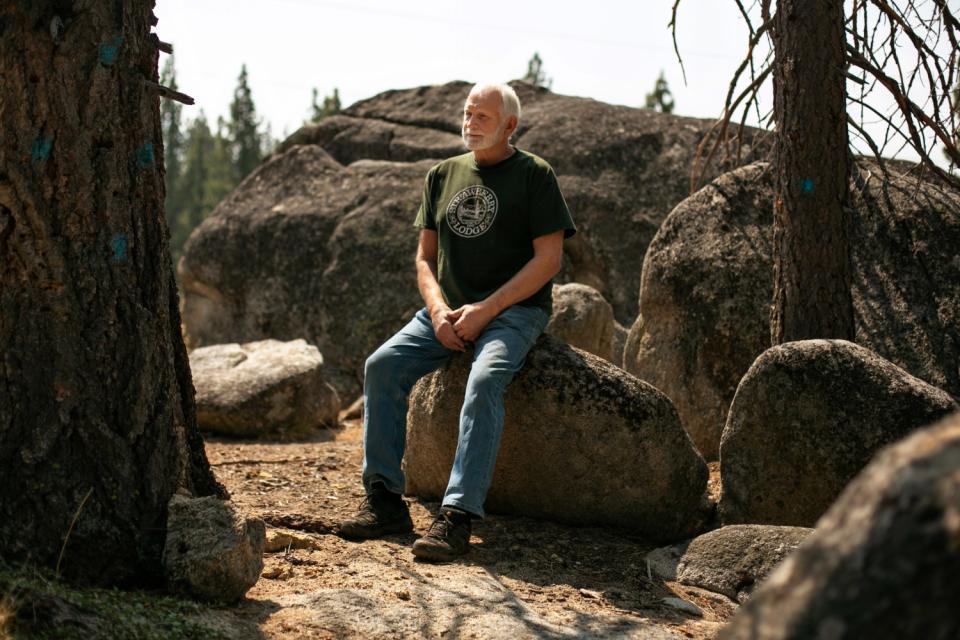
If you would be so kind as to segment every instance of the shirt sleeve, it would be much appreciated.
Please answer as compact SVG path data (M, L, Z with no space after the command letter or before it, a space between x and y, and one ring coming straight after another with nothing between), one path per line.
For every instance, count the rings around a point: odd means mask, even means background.
M530 222L530 231L533 238L539 237L563 230L565 239L573 236L576 232L576 227L560 189L556 176L552 168L548 167L539 175L532 187L530 209L531 213Z
M436 171L436 166L427 173L424 183L421 199L421 203L414 222L414 227L422 229L436 230L435 202L433 195L433 190Z

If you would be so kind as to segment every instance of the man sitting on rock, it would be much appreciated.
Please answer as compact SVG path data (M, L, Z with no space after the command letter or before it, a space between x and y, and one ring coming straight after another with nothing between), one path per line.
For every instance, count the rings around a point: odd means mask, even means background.
M416 380L444 365L454 352L474 351L460 418L458 444L443 503L427 534L415 541L412 552L420 558L442 562L468 552L472 518L484 517L484 501L491 482L504 421L503 393L551 316L551 280L561 267L563 239L576 231L551 166L541 158L512 146L508 140L518 127L521 104L509 85L476 85L470 92L464 104L462 135L469 153L444 160L428 172L415 225L420 231L416 262L418 287L426 305L413 319L366 360L364 388L364 458L362 479L367 495L356 516L340 525L341 533L348 537L370 538L413 530L408 508L401 496L406 483L400 466L405 446L407 398Z

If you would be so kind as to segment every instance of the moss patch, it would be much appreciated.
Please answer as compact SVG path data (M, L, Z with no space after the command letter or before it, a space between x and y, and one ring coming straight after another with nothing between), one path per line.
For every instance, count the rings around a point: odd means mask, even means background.
M34 569L12 568L0 565L0 638L53 639L68 638L162 640L205 638L227 638L221 631L204 624L201 619L209 607L155 592L96 588L70 585Z

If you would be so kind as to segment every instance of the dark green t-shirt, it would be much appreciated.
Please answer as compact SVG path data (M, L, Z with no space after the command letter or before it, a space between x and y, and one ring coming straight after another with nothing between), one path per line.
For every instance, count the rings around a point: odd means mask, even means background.
M452 309L483 300L514 276L534 256L533 239L563 229L565 239L577 232L553 171L547 162L533 154L518 149L510 157L494 165L477 166L472 152L448 159L433 167L426 176L421 205L414 226L438 231L438 277L440 286L447 303ZM549 315L552 305L552 282L548 282L534 294L517 304L542 307Z

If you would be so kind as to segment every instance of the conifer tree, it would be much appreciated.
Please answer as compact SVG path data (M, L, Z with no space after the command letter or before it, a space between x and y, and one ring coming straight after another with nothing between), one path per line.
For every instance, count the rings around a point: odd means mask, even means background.
M164 206L167 223L172 237L175 233L177 213L179 209L180 181L183 169L182 161L185 141L182 126L182 105L174 100L162 100L160 104L161 125L164 145L165 185L165 201ZM178 87L176 79L175 62L174 56L170 55L165 62L160 77L160 84L176 91Z
M543 87L548 89L552 87L553 78L548 78L542 68L543 62L537 51L528 62L528 68L523 80L539 87Z
M317 88L312 88L312 95L311 114L309 121L313 123L317 123L324 118L341 112L341 103L338 89L334 88L333 93L323 98L322 104L318 104L318 92Z
M661 70L653 91L645 96L645 107L659 111L663 113L672 113L675 104L663 71Z
M206 213L205 207L208 200L206 196L210 175L210 168L215 143L205 115L202 109L199 114L191 123L187 132L184 159L184 170L180 188L180 207L176 213L176 226L171 228L171 252L177 262L183 246L190 233L203 219Z
M228 136L228 124L221 116L217 122L217 128L210 147L210 153L207 158L206 179L203 185L202 199L198 208L199 216L193 221L194 226L199 225L221 200L225 198L239 182L237 166L232 162L230 150L231 141Z
M259 165L263 156L263 141L250 86L245 63L241 68L237 86L230 107L230 119L228 123L228 127L231 144L231 153L239 179L243 179Z
M155 585L161 578L168 500L181 490L194 495L226 494L211 473L197 425L194 387L183 338L164 220L164 164L158 76L159 44L153 0L114 2L29 1L0 2L0 363L0 556L5 567L24 562L85 583ZM41 615L56 636L80 635L83 630L61 615L61 604L44 596L43 609L24 606L25 617ZM0 620L0 636L8 637L9 626ZM119 629L103 629L102 635L118 637ZM20 599L15 589L3 601Z

